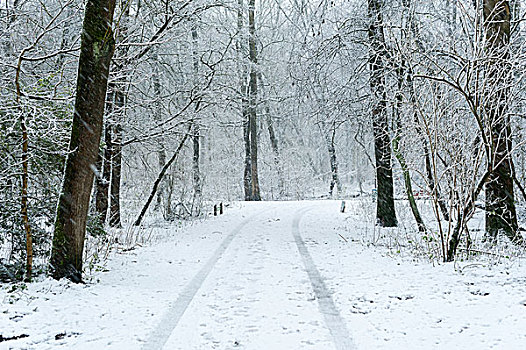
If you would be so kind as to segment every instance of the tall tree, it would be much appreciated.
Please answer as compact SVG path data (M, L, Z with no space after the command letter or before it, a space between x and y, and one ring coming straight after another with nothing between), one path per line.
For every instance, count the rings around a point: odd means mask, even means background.
M236 43L237 53L239 64L239 83L240 105L243 128L243 134L245 155L244 162L244 175L243 179L244 187L244 195L246 202L252 199L251 173L251 149L250 138L249 117L248 108L249 110L248 91L247 81L248 71L248 67L246 63L246 50L244 30L244 4L243 0L238 0L237 17L237 21L238 39Z
M408 202L420 232L425 232L426 228L416 202L412 187L411 174L404 155L401 150L400 145L402 130L402 121L401 123L402 115L403 91L405 80L405 64L402 60L397 68L398 89L395 94L395 102L393 108L393 116L395 127L395 134L392 143L394 154L400 165L405 185Z
M111 227L121 227L120 202L121 180L122 158L122 120L126 103L125 101L126 97L124 91L117 90L115 98L116 98L115 103L119 111L116 122L112 127L111 158L110 156L111 168L110 202L109 223Z
M95 209L100 219L101 223L105 223L107 218L109 199L109 192L111 173L111 151L113 147L111 137L111 128L108 119L113 107L113 103L114 95L112 85L110 82L108 89L109 90L106 103L106 112L107 116L104 125L104 145L103 149L99 151L99 155L97 167L99 173L96 179L96 184Z
M123 45L117 51L116 59L114 61L116 81L115 86L115 102L114 100L115 113L113 122L111 126L112 136L111 159L110 157L111 167L110 205L109 220L110 227L121 227L121 211L120 200L121 184L122 152L123 124L126 113L127 95L128 73L125 64L128 58L127 56L129 46ZM128 33L130 5L130 1L119 1L119 6L121 14L119 21L117 42L122 43L128 38Z
M336 149L335 140L337 128L336 121L327 122L323 120L320 124L320 126L327 148L329 156L329 160L331 171L331 177L329 189L329 196L333 196L335 186L338 194L342 194L342 187L340 179L338 173L338 163L336 153Z
M490 175L486 184L486 234L490 240L495 240L500 231L514 241L521 240L518 231L514 194L514 187L512 174L513 160L510 153L512 149L512 139L509 112L509 81L513 76L511 68L509 47L510 41L510 35L511 13L508 1L500 0L484 0L482 11L485 36L486 60L485 72L486 82L485 100L486 132L489 143L488 171Z
M93 168L97 158L102 130L104 109L110 63L114 52L115 42L113 36L112 25L115 6L115 0L88 0L86 6L82 33L75 103L68 157L66 161L64 177L56 215L50 264L51 274L56 280L65 277L75 282L80 282L82 278L82 263L87 217L94 176Z
M249 103L248 107L250 144L250 180L251 195L250 200L257 201L261 200L258 176L258 155L257 122L257 78L258 66L256 40L255 13L255 0L249 0L249 48L250 70L249 93Z
M155 109L153 114L155 122L159 124L162 122L162 106L161 73L159 67L162 64L159 60L159 56L157 53L154 55L155 59L153 65L153 74L152 78L153 82L153 88L155 96L155 102L154 107ZM156 145L156 150L158 161L159 169L162 169L166 162L166 157L165 140L162 134L161 134L158 141ZM155 209L160 209L162 205L165 198L166 188L166 182L165 180L160 183L156 199Z
M199 97L195 103L194 112L195 114L192 123L192 137L193 155L192 159L193 167L193 191L192 210L192 214L199 215L201 206L202 188L200 166L200 120L197 116L201 103L201 98ZM193 43L192 52L193 59L194 81L194 88L198 89L199 81L199 71L198 40L197 21L196 19L192 26L192 45ZM200 94L203 92L199 91L196 93Z
M385 64L387 57L387 50L385 41L382 8L383 1L379 0L368 0L368 11L369 23L368 34L370 47L369 52L369 59L370 77L369 81L372 98L372 115L376 165L377 197L377 220L378 224L384 227L393 227L397 225L397 222L394 203L393 184L393 179L391 161L391 148L387 115L387 102L385 82Z
M420 232L425 232L426 228L416 202L413 192L411 174L404 155L400 147L400 143L402 139L402 121L404 94L404 90L408 90L413 109L416 109L416 97L414 94L414 89L412 71L407 65L403 52L395 63L397 84L398 84L393 107L393 123L395 127L395 131L392 143L394 154L400 165L405 185L408 202ZM405 0L401 2L403 6L402 21L406 23L404 29L400 31L400 37L401 47L408 47L411 43L410 36L414 27L412 8L411 0ZM413 110L413 117L418 133L421 137L424 147L424 153L426 164L426 170L428 163L430 168L429 153L425 137L418 123L418 118ZM428 172L428 180L431 191L434 191L434 178L432 174Z
M274 163L278 177L278 184L279 194L281 198L285 195L285 189L284 185L283 172L280 159L280 152L278 143L278 139L276 133L274 129L274 122L271 113L271 108L270 104L268 91L263 90L263 93L267 95L264 97L265 101L265 117L269 134L270 143L274 156ZM264 81L261 72L258 72L258 79L259 85L261 89L265 89Z

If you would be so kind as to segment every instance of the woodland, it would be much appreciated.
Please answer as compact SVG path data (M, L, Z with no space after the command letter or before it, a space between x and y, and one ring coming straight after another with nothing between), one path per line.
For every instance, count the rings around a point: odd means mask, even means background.
M523 250L526 194L525 75L524 5L522 1L484 0L91 0L0 0L0 276L2 281L25 280L41 274L81 282L89 259L95 259L92 250L85 249L87 242L111 246L108 231L135 232L158 222L182 222L207 217L214 204L238 201L277 201L364 198L374 202L378 228L397 228L400 210L411 216L411 230L419 236L420 251L427 259L448 262L497 249L505 254ZM477 211L484 216L483 232L474 236L469 224Z

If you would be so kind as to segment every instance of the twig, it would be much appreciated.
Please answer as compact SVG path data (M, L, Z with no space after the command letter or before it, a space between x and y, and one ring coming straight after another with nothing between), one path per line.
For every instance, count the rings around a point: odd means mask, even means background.
M500 254L486 251L485 251L468 248L460 247L457 248L457 249L465 251L478 253L490 255L503 258L506 257Z

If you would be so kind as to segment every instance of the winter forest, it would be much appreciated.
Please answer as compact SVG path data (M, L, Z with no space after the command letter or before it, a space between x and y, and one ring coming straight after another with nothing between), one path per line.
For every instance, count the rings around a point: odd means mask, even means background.
M79 348L152 349L368 349L487 348L521 349L526 343L526 298L524 261L526 242L526 30L524 1L475 0L0 0L0 312L0 344L26 349ZM294 313L280 300L285 295L298 304ZM90 294L111 300L122 286L122 300L95 301ZM231 315L225 309L237 310L236 300L251 310ZM71 319L58 321L54 312Z

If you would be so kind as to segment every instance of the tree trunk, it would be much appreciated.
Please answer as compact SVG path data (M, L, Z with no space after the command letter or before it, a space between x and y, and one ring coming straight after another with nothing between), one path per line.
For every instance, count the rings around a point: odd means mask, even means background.
M416 203L413 192L412 188L412 184L409 170L405 161L405 159L399 147L400 136L395 136L393 140L393 147L394 153L402 169L403 176L406 189L406 193L410 206L412 212L420 232L426 232L426 228L423 220Z
M27 49L24 49L18 58L18 62L16 68L15 80L16 94L16 101L20 115L19 115L22 143L22 152L21 161L22 165L21 174L21 183L20 212L25 234L26 246L26 280L31 281L32 276L33 258L33 239L29 219L28 209L29 205L28 189L29 183L29 138L27 124L26 120L27 116L21 104L21 84L20 80L22 65L22 57Z
M426 228L424 222L417 206L412 187L411 175L404 156L399 146L402 135L402 121L403 91L408 88L413 110L413 118L418 131L423 143L426 160L426 171L429 157L427 150L427 146L425 138L421 132L416 115L416 97L414 93L413 77L411 69L408 69L406 62L404 58L400 58L397 64L396 70L398 89L395 95L395 102L393 108L393 116L395 124L395 135L392 142L393 152L401 167L405 185L407 198L418 228L420 232L426 232ZM410 0L403 1L404 10L407 14L408 18L406 24L406 30L401 33L403 44L409 43L407 37L412 31L411 29L415 26L412 13Z
M396 127L395 135L393 139L393 152L401 167L403 175L407 198L412 212L420 232L426 232L426 228L423 220L415 200L412 188L412 183L409 169L406 162L403 154L399 147L399 143L401 138L400 134L402 130L401 116L403 97L402 90L404 86L405 76L405 71L404 67L405 63L401 62L397 70L398 90L395 96L394 115Z
M64 22L61 41L60 50L65 50L69 44L71 22L72 21L68 20ZM57 63L56 63L58 70L61 70L65 67L62 67L64 63L66 55L64 54L59 54L57 58ZM71 19L74 15L73 9L69 5L66 11L66 16Z
M1 33L4 40L3 45L5 53L5 56L9 57L13 54L12 45L11 33L10 28L14 23L16 21L18 9L21 0L14 0L11 10L7 11L6 15L9 19L5 22L6 24L5 30Z
M28 191L29 169L29 144L28 131L27 129L25 112L21 110L21 115L22 143L22 184L21 207L21 216L26 237L26 279L30 282L32 277L33 255L33 239L29 221L28 206Z
M450 218L447 206L445 201L441 194L441 191L438 184L435 180L431 159L428 143L424 136L422 138L422 142L424 151L425 167L428 186L432 195L436 198L437 201L444 220L449 221ZM417 133L419 129L421 133L422 132L421 128L417 125Z
M112 129L113 137L112 144L113 144L111 162L110 212L109 215L109 222L110 226L120 228L121 224L120 196L121 186L122 152L122 142L123 134L122 124L126 114L126 95L128 80L128 75L127 68L123 65L127 58L128 50L128 46L124 46L118 50L118 56L115 63L116 68L115 74L117 77L115 93L115 120ZM128 36L129 4L126 2L120 4L122 13L119 22L119 36L117 39L120 43L124 42Z
M115 46L112 30L113 15L115 7L115 0L87 0L83 25L77 82L77 88L68 157L66 162L64 179L57 210L50 263L51 274L56 279L66 277L75 282L80 282L82 277L82 261L87 217L94 175L92 168L97 159L101 135L109 69Z
M109 222L110 226L119 228L121 227L120 204L121 173L122 163L122 129L121 122L117 121L115 125L112 126L113 134L111 164L111 176L110 199L110 205ZM124 95L120 93L116 93L116 103L119 107L117 108L124 108ZM122 99L121 103L118 99Z
M341 184L338 174L338 166L334 141L335 136L336 132L336 127L333 122L329 130L326 123L322 123L324 130L322 130L326 143L328 151L331 171L331 178L329 191L329 195L332 197L335 186L338 193L342 193Z
M448 262L452 262L454 260L458 246L460 242L460 236L463 228L465 228L467 223L474 213L475 209L475 202L482 190L489 177L490 173L489 171L486 171L473 191L471 191L462 209L459 208L459 211L457 215L457 222L454 229L449 242L446 259L444 259Z
M268 91L265 101L265 109L266 119L270 142L271 146L274 156L274 165L275 165L278 177L278 185L279 193L280 197L283 197L285 193L284 182L284 178L283 173L280 162L280 155L278 141L274 128L274 124L272 118L270 104L268 98ZM263 78L261 72L258 72L258 79L260 83L260 88L264 88Z
M199 215L201 207L202 189L200 169L200 121L196 116L199 111L201 98L198 98L195 104L194 112L197 114L193 117L192 128L193 159L193 199L191 211L193 215ZM192 28L193 50L194 88L197 88L199 79L199 67L198 44L198 34L196 24L195 22ZM201 95L201 90L197 92Z
M246 201L250 201L252 197L251 174L251 153L250 132L248 115L248 111L243 110L243 131L245 151L244 168L244 192Z
M244 37L243 0L238 0L237 19L238 39L237 43L238 59L240 63L239 71L240 75L240 80L241 112L243 127L243 136L245 149L244 170L244 175L243 179L245 200L248 201L252 199L251 172L251 152L248 104L248 90L246 82L248 71L245 54L246 54L245 49Z
M106 222L108 210L110 181L111 173L111 153L113 147L111 137L111 129L110 122L106 118L104 132L104 149L99 152L99 164L97 167L100 173L96 179L96 193L95 208L102 223ZM109 83L109 91L106 104L106 110L107 116L113 110L113 89Z
M370 86L373 103L372 110L373 130L375 142L376 173L377 187L377 222L380 226L387 227L393 227L397 226L397 222L394 203L393 186L393 180L391 162L391 148L386 108L385 71L386 50L383 25L382 6L382 1L378 0L368 0L368 15L370 20L368 34L371 47L369 54L370 80Z
M257 71L258 67L256 41L255 16L255 0L249 0L249 45L250 71L249 94L249 104L248 108L249 120L250 150L250 177L251 181L250 185L251 189L251 196L250 200L257 201L261 200L258 176L258 168L257 163L258 159L257 154L258 150L257 131Z
M154 118L156 123L160 124L162 119L161 90L161 85L159 67L160 63L156 61L153 68L153 86L156 99L155 105ZM160 136L159 140L157 143L157 153L159 168L160 170L166 163L166 157L165 142L164 137ZM165 180L163 180L159 186L156 197L156 201L155 210L161 208L163 201L165 196L166 188Z
M450 42L449 44L451 45L455 39L455 35L454 37L456 24L457 10L457 1L459 0L447 0L446 5L447 27L447 31L449 39L450 37Z
M483 22L485 34L485 44L487 51L486 76L485 110L487 118L488 138L490 142L490 159L488 159L488 166L490 174L486 187L486 235L489 240L495 241L499 232L504 233L510 240L523 244L518 228L514 196L514 189L512 173L512 158L510 153L512 149L510 118L508 113L509 95L509 81L512 76L509 50L511 15L508 1L500 0L483 0Z
M265 108L266 114L266 119L269 135L271 146L274 156L274 164L277 172L278 178L278 189L280 197L284 197L285 193L284 177L283 172L281 165L279 149L278 142L274 128L274 125L272 117L268 104Z
M96 166L97 172L95 179L95 210L97 214L98 219L104 224L106 215L107 203L105 208L104 198L104 179L102 175L104 166L104 150L99 150L98 155L97 162Z

